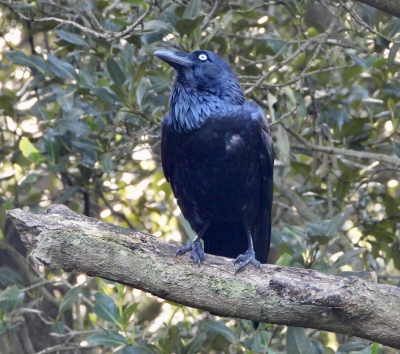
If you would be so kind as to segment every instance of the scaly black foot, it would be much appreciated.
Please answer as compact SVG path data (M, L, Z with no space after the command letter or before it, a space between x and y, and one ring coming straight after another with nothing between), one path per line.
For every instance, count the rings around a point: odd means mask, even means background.
M247 265L252 264L257 268L261 270L262 270L262 268L261 263L257 260L255 258L255 252L251 250L246 250L245 254L241 254L235 259L234 264L241 262L240 266L236 269L235 274L235 275L240 271L244 269Z
M190 258L194 260L200 268L201 260L202 262L205 258L205 254L202 248L201 242L198 240L194 240L192 243L178 250L175 255L181 255L191 250L191 254Z

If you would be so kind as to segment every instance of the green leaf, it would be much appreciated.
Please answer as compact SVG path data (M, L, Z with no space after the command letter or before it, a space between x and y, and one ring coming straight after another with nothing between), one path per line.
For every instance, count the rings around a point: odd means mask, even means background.
M216 22L212 31L203 41L206 44L208 44L214 36L218 34L221 30L221 28L227 28L232 23L233 19L233 10L229 10L223 15L221 20Z
M109 154L105 154L102 158L101 163L100 161L101 168L105 173L109 173L111 172L113 167L113 163L112 156Z
M355 351L359 352L367 348L369 348L369 345L364 342L358 342L354 343L349 343L343 344L338 347L337 352L343 353L346 352L346 353Z
M399 206L396 200L396 199L389 195L387 197L386 195L384 200L386 212L389 217L394 217L399 214Z
M5 55L9 60L14 62L20 65L29 67L33 70L38 72L45 76L47 69L47 68L43 58L34 55L28 56L27 56L22 52L14 50L13 51L7 52L6 51Z
M84 287L83 285L78 285L68 290L66 294L63 297L60 305L59 312L60 313L64 312L65 310L69 309L76 300L79 294L81 294Z
M158 352L155 347L143 340L137 340L134 345L128 346L123 348L119 351L116 352L119 354L159 354L159 350Z
M95 294L96 302L96 303L93 307L93 312L99 317L109 322L112 322L116 324L119 324L118 319L118 312L114 299L102 293L99 292Z
M86 339L88 343L95 346L102 345L113 348L118 347L122 345L124 345L128 343L125 337L124 337L117 332L115 331L106 331L108 332L100 333L96 333L91 335Z
M362 67L363 67L367 68L368 66L367 62L363 59L355 55L348 53L346 54L358 65Z
M38 175L39 174L34 172L30 172L20 179L18 183L22 186L22 185L31 184L37 180Z
M162 32L166 34L171 33L173 32L173 28L168 24L163 21L159 20L152 20L144 23L144 26L143 31L155 31Z
M391 48L390 49L388 57L388 68L390 69L393 63L397 53L400 48L400 44L393 44Z
M391 97L400 98L400 82L397 82L397 81L393 83L388 82L384 82L382 85L382 90L387 96Z
M254 352L259 353L264 353L273 354L275 353L268 345L271 335L270 333L264 330L256 330L253 336L253 342L251 346L251 348Z
M14 285L7 287L5 290L0 292L0 307L1 311L3 314L7 314L19 307L20 307L24 298L24 293L19 291L18 287L15 285Z
M50 71L55 75L62 78L67 79L77 79L79 78L73 66L67 62L57 58L57 57L51 54L48 54L47 61Z
M140 303L138 302L133 304L132 304L124 309L122 315L123 324L128 325L131 317L137 310L138 307Z
M339 212L331 221L327 223L324 227L326 230L325 236L330 237L336 234L339 229L344 223L346 221L347 221L350 215L353 210L353 207L349 207L343 211Z
M292 354L314 354L314 349L311 342L307 336L302 328L289 326L287 330L286 335L286 352Z
M189 4L186 8L183 14L183 18L187 19L190 18L194 18L198 16L200 12L201 6L201 0L191 0Z
M143 354L143 353L139 347L135 344L133 345L127 346L116 352L118 354Z
M185 18L178 20L177 25L177 29L180 35L182 36L186 34L189 37L192 32L202 23L205 17L204 15L201 15L194 19L189 19Z
M111 89L104 87L96 87L91 90L91 93L95 95L104 101L105 101L112 104L119 104L121 105L122 103L118 97Z
M392 256L393 262L396 268L400 270L400 242L399 240L395 240L397 241L393 242L392 249Z
M90 128L87 124L71 119L66 119L64 118L57 121L57 125L76 134L78 136L82 136L80 135L86 136L91 132Z
M8 210L12 209L14 202L14 197L10 197L12 198L6 200L3 205L4 206L4 210Z
M22 137L22 138L19 143L19 148L24 156L30 160L34 162L38 163L44 160L44 159L40 151L31 143L27 137Z
M397 223L400 218L400 216L398 216L400 213L398 202L397 203L396 199L389 195L386 195L384 199L384 203L386 212L388 217L392 219L391 222L393 234L395 234L397 227Z
M189 223L184 217L181 213L178 217L179 221L180 221L181 225L185 231L191 241L194 240L194 239L197 235L191 227Z
M292 258L292 256L287 253L282 254L275 263L276 265L281 266L289 266Z
M135 70L132 81L133 84L137 85L145 74L146 74L146 70L148 66L148 62L144 62L139 65L140 66L135 67Z
M372 354L377 354L379 353L380 345L380 344L375 342L375 343L372 344L371 353Z
M223 323L221 322L211 322L205 329L206 332L211 332L219 334L226 338L229 342L233 343L237 343L237 339L233 331Z
M126 79L126 78L122 70L119 65L112 57L108 57L107 60L107 69L113 82L119 87L120 87L125 83Z
M175 343L180 342L179 332L180 333L178 326L171 326L168 330L168 332L166 336L162 339L162 344L161 346L162 350L162 354L169 354L173 352L173 348Z
M67 42L72 43L70 44L75 44L80 46L89 47L89 45L80 35L62 30L55 30L54 33L55 33L61 38Z
M61 204L73 197L76 194L81 191L81 188L77 186L70 186L72 187L68 187L62 194L57 197L56 202L56 203Z
M136 92L136 98L137 102L140 106L142 105L142 101L144 97L147 92L148 88L146 81L143 77L139 82Z
M274 106L277 102L278 101L276 96L272 95L272 93L268 91L267 95L268 101L268 105L271 117L272 122L276 121L275 120L275 111Z
M22 280L18 274L9 268L7 267L1 267L0 270L0 283L2 287L6 287L10 285L17 284L22 286L23 284Z
M365 249L358 249L350 251L349 251L340 256L333 264L334 269L335 268L338 268L342 267L342 266L350 263L361 254L365 252L367 250Z
M54 89L54 90L57 94L57 101L60 107L66 112L73 110L74 104L75 95L75 91L73 90L58 90Z
M352 176L352 173L348 171L344 171L346 172L343 172L341 178L339 179L337 184L335 196L336 196L336 201L339 205L340 208L344 198L347 194L350 188L350 183L348 182Z
M74 140L72 141L72 145L81 150L90 150L88 151L94 150L101 151L101 148L97 145L95 141L91 139L81 137L79 140Z
M292 104L295 105L296 105L299 100L294 96L294 93L292 89L288 86L282 88L283 92L289 97Z
M185 347L185 353L188 354L197 354L200 350L207 337L206 333L203 332L195 337L191 340L187 344Z
M286 253L292 256L295 252L289 244L285 242L282 242L280 245L279 251L278 254L280 256Z
M277 144L276 145L279 151L279 155L282 161L288 161L289 158L290 144L288 135L285 129L280 125L278 125L278 128L276 136L277 140Z
M120 102L125 102L126 94L125 96L125 91L121 89L121 88L114 84L113 84L108 87L117 95L118 99L119 97Z

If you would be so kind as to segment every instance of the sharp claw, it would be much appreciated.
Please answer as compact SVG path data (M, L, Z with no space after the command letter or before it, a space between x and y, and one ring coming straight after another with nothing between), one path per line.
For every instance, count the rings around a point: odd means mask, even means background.
M199 241L195 242L197 241L191 243L191 244L180 249L176 252L175 256L181 255L189 251L191 251L191 253L190 258L194 260L194 261L198 266L199 267L201 266L201 262L205 259L205 255L201 245Z
M187 252L192 250L192 245L187 245L189 246L186 246L182 248L179 249L175 254L175 256L181 255Z
M240 262L242 262L245 258L246 257L242 254L241 254L235 259L234 264L235 265Z
M235 275L242 270L248 265L251 263L252 264L258 269L260 269L262 272L262 267L260 262L259 261L255 259L255 255L254 252L245 251L247 252L244 255L240 254L236 259L234 262L234 264L239 263L237 262L242 262L239 266L235 271Z

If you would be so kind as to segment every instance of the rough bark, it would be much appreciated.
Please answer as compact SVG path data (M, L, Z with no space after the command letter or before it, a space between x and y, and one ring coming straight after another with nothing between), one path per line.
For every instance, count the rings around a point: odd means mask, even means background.
M382 11L394 16L400 18L400 5L399 0L355 0L357 1L364 4L368 5Z
M54 205L43 214L30 214L18 209L12 210L8 214L31 249L30 257L35 262L53 268L79 272L108 279L140 289L162 298L189 306L206 310L221 316L244 318L256 321L319 329L365 338L386 345L400 349L400 288L371 282L354 277L342 277L327 275L313 270L263 265L263 272L249 267L235 276L232 260L207 254L205 261L199 269L188 256L173 257L178 247L165 243L153 236L126 229L76 214L64 206Z

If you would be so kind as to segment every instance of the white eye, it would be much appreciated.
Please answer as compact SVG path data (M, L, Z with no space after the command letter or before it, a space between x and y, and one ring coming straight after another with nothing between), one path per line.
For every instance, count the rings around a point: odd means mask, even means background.
M202 55L201 53L198 57L198 59L202 61L206 61L208 59L207 56L208 55L206 55L202 53Z

